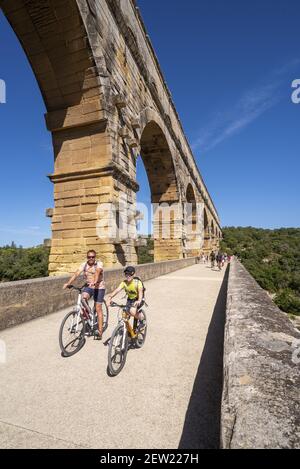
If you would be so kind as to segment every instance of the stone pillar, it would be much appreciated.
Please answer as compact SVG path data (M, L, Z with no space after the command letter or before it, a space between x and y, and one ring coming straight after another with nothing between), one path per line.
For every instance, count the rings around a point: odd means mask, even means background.
M211 253L211 241L209 229L206 229L204 235L203 253L207 255Z
M187 257L195 257L199 256L203 249L203 206L202 202L192 202L185 202L185 213L184 220L186 236L186 253Z
M157 262L169 260L183 259L182 228L182 217L180 204L175 202L173 203L154 204L153 215L153 225L154 247L154 261Z
M77 174L78 179L66 180L66 177L54 175L51 178L55 185L55 207L52 222L52 228L53 232L49 267L50 275L55 275L73 272L85 258L88 249L94 249L99 257L104 263L106 267L120 266L131 263L136 264L137 260L135 245L136 231L135 220L130 215L135 209L135 192L131 190L131 198L125 210L122 201L128 200L128 195L119 179L119 175L111 168L104 169L87 174Z
M137 189L136 183L118 169L112 160L112 151L111 138L107 130L107 122L103 117L97 100L91 107L81 106L76 106L76 110L70 108L63 119L61 111L49 113L46 117L48 128L52 131L55 156L55 173L49 176L54 185L54 197L55 205L52 216L52 239L49 266L50 275L58 275L73 272L86 257L86 252L90 249L95 249L98 255L106 266L114 266L123 265L127 262L136 263L137 258L134 243L134 232L135 226L134 222L129 222L128 235L120 240L117 233L111 234L112 214L112 208L118 205L120 194L125 194L131 206L135 209L135 193ZM113 213L116 217L118 209ZM107 209L106 204L110 204Z

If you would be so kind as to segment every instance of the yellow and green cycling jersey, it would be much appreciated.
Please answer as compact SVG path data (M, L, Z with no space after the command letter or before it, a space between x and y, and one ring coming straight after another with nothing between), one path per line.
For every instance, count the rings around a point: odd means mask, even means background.
M128 283L125 281L122 282L119 287L120 288L124 289L128 297L128 299L133 300L138 299L139 293L137 292L141 289L143 289L143 285L141 281L136 279L132 279L130 283Z

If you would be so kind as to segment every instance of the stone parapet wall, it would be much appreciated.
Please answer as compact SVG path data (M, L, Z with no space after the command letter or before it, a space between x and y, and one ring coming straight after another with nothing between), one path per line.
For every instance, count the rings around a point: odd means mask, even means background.
M58 277L51 277L13 282L9 282L0 284L0 330L17 325L36 318L53 313L59 310L72 305L76 302L76 293L62 290L63 285L68 281L69 277L63 276ZM194 257L186 259L141 265L137 266L137 275L145 281L189 266L195 264L196 260ZM123 277L123 268L105 270L105 280L108 293L118 286Z
M265 291L261 289L252 277L238 261L234 261L230 267L227 301L227 319L225 329L224 372L224 383L222 403L221 447L226 448L300 448L300 345L300 334L289 319L271 300Z

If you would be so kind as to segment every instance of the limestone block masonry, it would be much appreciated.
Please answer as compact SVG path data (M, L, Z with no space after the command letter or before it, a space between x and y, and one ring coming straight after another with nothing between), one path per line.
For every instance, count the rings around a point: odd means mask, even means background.
M300 448L300 338L300 334L285 313L281 312L240 263L236 261L230 267L227 300L227 319L225 329L224 372L224 387L223 391L221 444L223 448L239 449L244 448Z
M103 208L105 203L113 207L125 196L133 214L136 208L136 195L139 189L136 179L136 159L142 157L148 176L153 203L166 203L180 208L188 199L193 206L193 224L197 218L205 234L204 244L199 231L185 235L186 218L174 210L168 221L169 235L163 235L158 211L154 218L154 251L155 261L186 258L217 248L221 233L219 217L198 169L137 6L133 0L0 0L0 5L25 51L42 93L47 110L46 123L52 134L54 153L54 172L49 176L54 185L54 210L48 212L52 218L52 237L49 269L52 276L73 272L88 249L93 248L100 254L106 266L116 266L137 262L135 238L136 226L134 216L125 220L128 236L123 239L110 237L111 210ZM204 215L197 212L197 203L205 205Z

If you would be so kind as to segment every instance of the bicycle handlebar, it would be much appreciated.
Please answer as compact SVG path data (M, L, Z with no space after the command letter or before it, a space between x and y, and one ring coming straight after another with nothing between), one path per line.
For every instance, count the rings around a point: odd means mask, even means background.
M80 287L76 287L73 285L68 285L68 286L67 288L71 290L72 289L73 289L81 293L85 286Z
M124 309L125 307L126 309L126 305L121 305L114 302L111 302L110 306L113 307L119 307Z
M111 302L110 306L113 307L118 307L123 309L127 308L127 305L121 305L114 302ZM147 306L148 306L146 302L144 301L146 300L142 300L141 304L140 304L138 309L141 309L144 305Z

